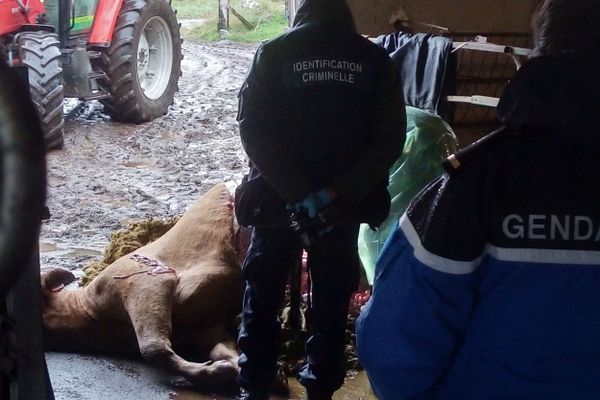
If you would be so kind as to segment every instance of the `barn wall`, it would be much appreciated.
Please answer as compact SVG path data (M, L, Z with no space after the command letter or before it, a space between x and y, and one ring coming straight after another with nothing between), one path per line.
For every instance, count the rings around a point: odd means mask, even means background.
M490 43L529 48L531 47L531 19L534 9L541 0L346 0L352 10L359 32L373 36L394 31L393 20L398 19L445 27L451 39L460 42L473 40L476 35L484 34ZM477 51L460 48L454 52L457 66L456 73L455 90L450 94L462 96L478 96L499 97L516 70L516 66L510 55ZM462 146L470 143L497 128L499 123L494 108L467 103L455 103L450 122ZM413 31L422 32L443 33L445 31L414 23L409 26ZM302 0L287 0L299 4ZM288 6L291 11L295 8Z
M358 28L361 33L372 35L389 32L394 29L389 19L395 15L406 15L410 20L447 27L452 31L471 32L529 32L532 13L538 0L391 0L347 0L353 12Z
M493 43L523 47L531 47L531 38L518 34L529 34L532 14L539 0L346 0L352 10L359 32L374 36L379 34L392 32L394 28L392 23L396 19L406 20L439 26L447 28L452 39L460 41L472 40L477 34L485 33L489 41ZM456 52L457 66L456 90L453 94L464 96L479 95L494 97L499 97L515 71L515 66L509 56L460 49ZM456 103L451 124L463 147L498 127L498 123L495 109L467 103ZM413 24L409 25L413 31L440 33L444 31L419 24ZM457 32L473 33L465 35L452 35Z

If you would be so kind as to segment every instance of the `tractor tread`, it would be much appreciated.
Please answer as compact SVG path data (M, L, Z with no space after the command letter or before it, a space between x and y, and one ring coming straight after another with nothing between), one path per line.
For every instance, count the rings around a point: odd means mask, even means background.
M102 89L110 93L110 97L100 100L105 105L105 111L118 121L138 123L146 122L166 113L173 102L173 97L178 88L177 83L178 79L181 74L181 40L179 26L174 11L168 2L161 0L124 0L115 27L111 43L107 49L98 49L103 53L100 58L92 60L97 70L106 73L108 80L104 82L98 82ZM173 40L173 70L168 86L160 97L156 100L151 100L145 97L138 85L136 71L137 56L135 52L140 31L151 17L156 15L161 16L169 26Z
M49 32L38 31L34 32L25 32L20 35L18 40L20 55L23 64L29 69L29 83L31 98L39 116L44 134L45 145L48 150L62 147L63 142L64 120L63 110L64 88L62 78L62 57L60 49L60 43L56 34Z

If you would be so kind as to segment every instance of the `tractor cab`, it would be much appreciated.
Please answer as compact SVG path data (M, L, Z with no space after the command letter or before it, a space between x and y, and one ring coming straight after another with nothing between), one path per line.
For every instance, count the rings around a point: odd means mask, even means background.
M80 0L74 1L66 0L46 0L44 3L46 16L49 24L53 26L59 34L62 39L73 38L79 36L87 36L91 30L98 3L98 0Z

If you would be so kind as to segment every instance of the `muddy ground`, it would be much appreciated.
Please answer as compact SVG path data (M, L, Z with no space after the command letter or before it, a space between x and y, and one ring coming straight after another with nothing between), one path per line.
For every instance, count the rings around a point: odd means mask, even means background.
M52 217L43 223L40 241L41 268L60 266L70 269L77 275L86 264L100 256L113 231L121 229L129 222L152 217L159 218L182 214L191 203L216 183L224 180L232 189L240 181L246 169L247 161L240 143L236 119L237 95L257 45L222 42L214 44L185 41L183 47L182 75L174 104L168 114L151 122L140 125L114 123L102 111L103 106L99 102L81 103L71 101L68 106L69 112L66 124L64 149L50 153L48 157L48 172L49 188L47 204Z

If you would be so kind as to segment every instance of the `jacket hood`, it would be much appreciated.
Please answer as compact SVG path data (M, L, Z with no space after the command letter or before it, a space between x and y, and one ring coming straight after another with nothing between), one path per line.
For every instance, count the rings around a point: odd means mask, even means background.
M354 20L350 10L345 0L304 0L298 10L294 19L293 26L296 27L308 23L315 23L315 22L331 24L351 30L356 31Z
M530 60L517 72L505 91L498 106L498 117L505 125L516 127L524 126L571 132L573 134L590 135L590 130L600 133L600 49L584 53L572 53L537 57Z

